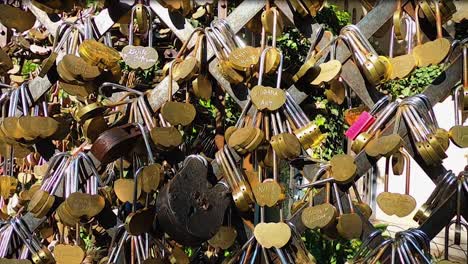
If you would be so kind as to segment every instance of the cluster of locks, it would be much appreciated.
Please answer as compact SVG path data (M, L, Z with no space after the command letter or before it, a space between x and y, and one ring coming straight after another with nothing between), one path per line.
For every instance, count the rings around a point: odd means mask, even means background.
M211 260L190 259L183 247L199 248L194 255L216 256L227 263L316 263L300 236L307 229L319 231L328 239L361 239L363 243L352 263L431 263L430 242L434 235L417 228L402 231L387 239L368 222L374 210L362 198L356 181L367 172L362 159L374 164L382 157L386 159L384 189L376 198L377 205L385 214L406 217L416 211L416 201L410 194L410 164L412 155L421 165L430 168L441 166L451 142L462 149L468 146L468 129L463 124L463 110L468 110L468 58L466 41L452 41L443 36L443 26L456 11L453 1L398 1L388 13L393 14L389 57L379 55L358 25L347 25L335 36L321 26L312 33L315 37L306 60L290 77L292 86L306 89L323 89L329 100L341 105L353 95L343 77L350 66L343 63L344 53L350 51L355 68L369 90L387 81L405 78L418 68L442 64L447 70L463 49L463 82L454 89L456 124L448 131L439 127L432 106L435 102L430 92L396 100L384 95L367 111L360 111L345 134L350 144L347 153L334 155L329 161L319 160L314 154L327 137L302 106L298 94L284 87L284 54L276 43L286 25L280 5L301 18L314 17L323 5L323 1L296 0L274 6L268 0L257 21L245 30L261 39L259 48L247 45L227 19L213 17L214 1L97 1L91 5L85 1L30 0L0 4L0 22L5 28L5 46L0 49L0 83L1 90L0 152L2 165L0 185L0 263L64 263L215 263ZM441 176L433 193L415 214L414 220L423 226L452 196L456 196L456 207L446 219L456 214L455 225L455 243L460 245L464 211L463 199L468 195L467 171L457 174L447 171ZM239 91L247 95L235 124L224 129L223 112L216 116L215 125L205 123L198 101L213 101L218 113L222 111L226 92L235 97ZM389 192L390 169L393 175L406 175L405 193ZM437 27L437 38L424 43L419 20ZM171 29L183 41L178 50L166 48ZM204 18L207 26L194 28L184 18ZM30 61L40 61L40 66L26 76L22 72ZM394 58L394 45L405 42L407 51ZM372 2L364 1L369 8L383 9ZM413 17L403 10L414 5ZM445 92L436 91L437 97L448 96ZM448 263L448 248L443 263ZM221 256L228 249L230 256Z

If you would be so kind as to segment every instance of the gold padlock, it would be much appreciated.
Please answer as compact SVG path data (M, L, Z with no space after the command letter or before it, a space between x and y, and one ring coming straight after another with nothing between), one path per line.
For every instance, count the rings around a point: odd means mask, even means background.
M294 135L295 134L302 146L306 149L312 148L320 144L322 140L323 136L318 126L313 122L309 122L306 126L301 127L293 131Z

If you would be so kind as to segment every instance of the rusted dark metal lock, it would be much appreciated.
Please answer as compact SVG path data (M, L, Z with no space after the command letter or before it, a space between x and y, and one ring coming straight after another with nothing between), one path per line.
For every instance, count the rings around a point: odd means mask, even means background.
M101 163L106 164L111 162L122 156L122 153L128 153L133 148L135 141L137 137L141 136L141 132L132 124L128 124L119 127L115 127L108 130L102 133L96 140L92 146L91 152Z
M154 224L155 228L164 230L170 237L182 245L193 246L198 245L212 237L222 225L225 213L231 201L228 187L222 183L211 184L208 179L208 163L203 157L196 155L191 155L185 159L183 167L175 176L171 181L162 188L156 202L157 214L157 219Z

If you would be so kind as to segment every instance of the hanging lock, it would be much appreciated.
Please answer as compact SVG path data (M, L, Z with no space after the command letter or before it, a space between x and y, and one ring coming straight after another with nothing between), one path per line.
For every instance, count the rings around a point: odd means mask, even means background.
M283 106L284 112L292 129L302 146L311 157L313 157L313 151L312 149L322 143L325 137L321 132L318 126L314 122L309 119L299 105L297 104L289 93L286 92L286 97L287 97L285 105Z
M431 215L434 208L438 207L439 203L444 200L447 196L449 192L453 188L457 181L457 177L452 171L448 171L443 177L441 181L437 184L433 191L424 204L418 209L413 218L419 224L424 223Z
M407 77L416 67L416 60L412 53L414 34L414 23L409 16L405 13L404 17L399 20L395 21L394 18L394 24L392 27L390 38L389 56L389 60L392 66L392 73L389 79L401 79ZM398 38L397 32L397 28L401 28L402 21L404 21L406 26L406 35L403 39L405 40L406 44L406 54L394 57L395 49L395 43Z
M220 43L227 44L222 46L227 50L228 57L228 61L231 67L239 71L244 72L248 72L252 67L257 65L259 61L260 55L260 49L255 47L250 46L246 46L243 42L233 31L226 20L222 19L217 20L212 22L211 27L215 35L217 35L219 39L225 39Z
M460 108L461 99L462 93L462 87L461 85L454 89L454 105L455 121L455 125L449 131L449 135L452 142L460 148L464 148L468 147L468 127L463 125L463 112Z
M359 29L359 28L354 25L347 25L340 31L340 35L345 39L352 51L358 65L368 81L371 85L376 86L384 81L388 80L392 72L392 67L388 59L383 56L379 56L367 39L364 36Z
M211 28L206 28L205 31L208 43L209 43L218 61L217 68L223 77L230 83L235 85L241 83L245 78L235 70L229 63L227 58L228 56L227 52L225 48L223 48L223 40L219 39Z
M346 136L351 140L355 140L358 135L362 132L367 130L376 120L375 116L383 107L387 105L391 98L390 96L384 96L376 102L370 111L371 112L364 111L360 114L356 121L352 124L351 125L345 133Z
M360 238L363 230L363 224L360 216L355 212L354 207L349 191L345 192L345 196L348 202L347 206L349 207L349 213L344 213L344 209L341 200L338 189L338 185L335 183L333 183L333 188L336 202L338 209L339 215L338 215L336 228L340 236L348 240Z
M66 43L73 29L77 30L74 24L68 23L64 23L59 26L56 31L53 44L52 51L48 58L44 60L41 66L41 69L39 73L39 76L43 78L47 73L52 68L55 63L57 58L60 51ZM64 32L61 34L62 30Z
M152 47L153 37L153 33L152 24L153 20L152 11L147 5L137 4L132 8L131 12L131 16L129 28L129 45L125 46L122 50L122 57L124 61L130 68L135 69L140 69L145 70L150 68L154 66L158 61L159 56L156 50ZM138 30L141 32L145 28L147 28L148 40L148 47L134 46L134 25L135 15L138 26ZM146 17L146 20L143 19ZM140 26L145 25L144 27Z
M222 167L224 178L229 186L231 190L234 201L238 209L245 212L251 210L251 208L255 202L254 196L249 182L247 181L242 172L236 165L234 157L234 151L226 145L222 150L218 151L215 155L217 163Z
M353 152L358 153L365 148L368 142L374 137L378 130L385 126L388 121L392 116L397 108L398 104L397 102L391 102L383 108L381 113L377 117L375 122L371 125L369 127L366 131L359 134L352 143L351 148Z
M174 61L173 75L173 79L180 84L187 81L191 81L199 71L200 67L200 62L197 57L197 56L202 45L201 39L205 36L205 31L200 28L196 28L189 37L184 43L177 55ZM195 36L197 39L196 44L192 52L188 54L188 45Z
M408 215L415 209L416 205L416 200L409 194L410 190L410 159L409 155L405 152L403 152L406 161L405 192L404 194L394 193L388 191L389 185L390 164L390 159L386 157L385 172L385 176L384 191L378 195L376 200L379 207L385 214L390 215L395 215L399 217L404 217Z

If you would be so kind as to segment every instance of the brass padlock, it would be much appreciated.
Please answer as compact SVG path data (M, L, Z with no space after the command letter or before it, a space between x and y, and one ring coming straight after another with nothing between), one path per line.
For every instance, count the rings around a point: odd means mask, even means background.
M348 25L343 28L340 33L342 37L348 44L352 49L353 54L360 68L364 75L371 85L375 86L379 84L384 81L389 79L392 71L390 62L387 58L383 56L379 56L367 39L364 36L359 29L359 28L354 25Z

